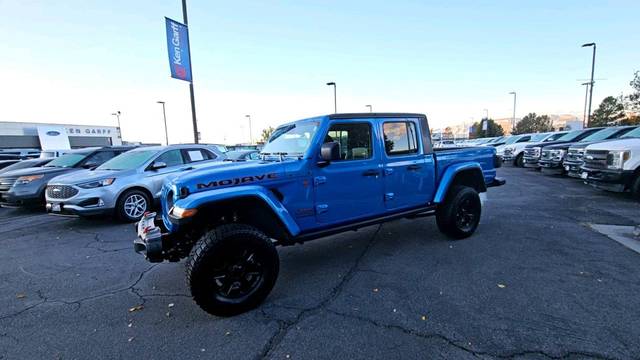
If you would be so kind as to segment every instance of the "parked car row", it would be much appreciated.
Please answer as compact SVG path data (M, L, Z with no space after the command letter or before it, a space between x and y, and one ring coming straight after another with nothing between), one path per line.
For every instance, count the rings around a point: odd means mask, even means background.
M618 192L631 192L633 197L640 200L640 126L618 126L616 127L601 127L546 134L519 135L515 140L509 139L502 150L498 149L498 153L502 158L504 162L511 162L514 166L538 169L548 175L564 175L582 179L588 184L601 189Z
M7 207L45 206L47 212L54 214L88 216L112 214L123 220L136 221L159 200L162 184L166 178L182 172L205 166L209 166L226 158L218 146L210 145L172 145L170 146L136 147L127 146L88 148L72 150L57 158L42 158L19 161L0 171L0 206Z

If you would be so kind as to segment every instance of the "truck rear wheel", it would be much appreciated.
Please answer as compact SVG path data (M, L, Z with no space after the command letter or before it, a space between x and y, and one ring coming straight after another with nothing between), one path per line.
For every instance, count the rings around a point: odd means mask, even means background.
M268 296L276 281L279 270L279 258L275 247L270 238L262 232L251 226L242 224L225 224L211 230L200 239L193 248L186 265L186 274L187 282L194 300L202 309L211 314L219 316L231 316L245 312L256 307Z
M456 239L462 239L471 236L475 231L479 223L481 212L481 203L480 198L476 190L470 187L464 186L454 186L449 191L444 203L439 206L436 212L436 221L440 231L451 238Z

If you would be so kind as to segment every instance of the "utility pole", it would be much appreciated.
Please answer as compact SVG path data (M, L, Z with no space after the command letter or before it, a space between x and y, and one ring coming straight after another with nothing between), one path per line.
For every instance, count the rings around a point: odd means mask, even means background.
M249 126L249 143L251 144L253 143L252 138L252 128L251 115L245 115L246 118L248 118Z
M189 68L191 71L191 80L189 83L190 96L190 100L192 116L193 129L194 139L194 143L199 143L199 134L197 124L196 112L195 103L193 81L193 69L191 63L190 40L189 42L187 50L189 57ZM184 25L188 28L188 24L187 7L186 0L182 0L182 5L183 19Z
M113 113L110 115L118 117L117 118L118 130L119 136L122 143L122 137L120 121L120 117L121 113L120 111L117 111Z
M582 45L582 47L593 47L592 62L591 75L591 79L589 89L589 101L587 119L587 127L589 127L591 116L592 100L592 96L594 84L594 71L595 63L596 47L596 43L587 43Z
M366 105L364 106L369 108L369 112L372 113L372 105Z
M165 104L165 102L163 101L158 101L156 102L162 105L162 106L164 122L165 138L166 143L167 147L169 145L168 140L168 134L166 117Z
M336 87L336 83L334 82L329 82L325 85L332 86L333 86L334 94L334 113L337 113L337 102Z
M514 91L509 93L509 94L513 94L513 109L512 126L512 133L514 129L515 131L516 123L516 92Z
M590 83L588 82L581 85L585 86L585 98L584 107L583 124L583 128L586 128L587 120L587 102L588 98L589 88Z

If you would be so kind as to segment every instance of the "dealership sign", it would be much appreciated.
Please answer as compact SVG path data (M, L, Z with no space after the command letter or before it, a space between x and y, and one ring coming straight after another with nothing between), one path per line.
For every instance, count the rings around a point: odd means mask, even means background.
M192 81L190 64L188 30L187 26L183 24L165 17L166 25L166 29L168 52L171 75L174 78L191 82Z

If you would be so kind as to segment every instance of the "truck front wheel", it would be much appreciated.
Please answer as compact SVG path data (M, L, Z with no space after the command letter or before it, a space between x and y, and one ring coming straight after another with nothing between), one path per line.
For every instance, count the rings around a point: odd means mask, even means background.
M481 203L480 198L476 190L470 187L464 186L454 186L449 191L444 203L439 206L436 212L436 220L439 230L446 235L454 239L462 239L471 236L475 231L479 223L481 212Z
M637 172L635 178L632 183L631 190L632 196L638 201L640 201L640 172Z
M268 296L276 281L279 270L279 259L275 247L270 238L262 232L251 226L242 224L226 224L217 227L206 233L193 247L186 266L186 272L187 282L194 300L202 309L211 314L219 316L231 316L245 312L256 307Z

